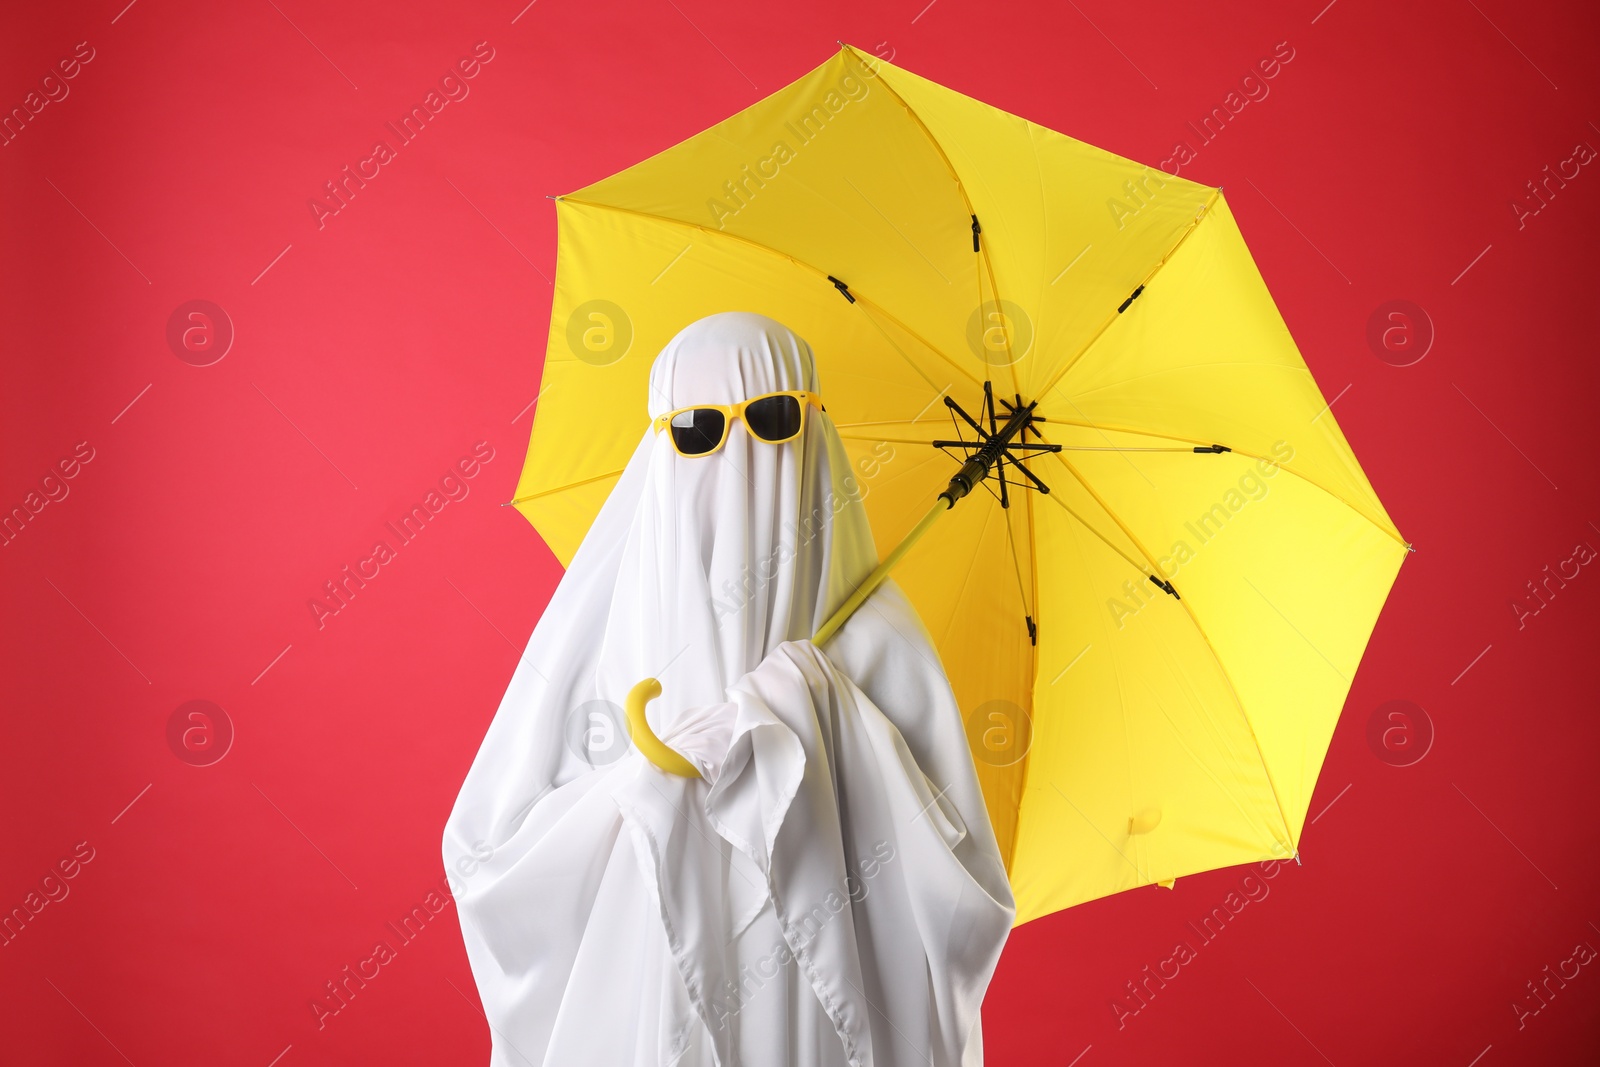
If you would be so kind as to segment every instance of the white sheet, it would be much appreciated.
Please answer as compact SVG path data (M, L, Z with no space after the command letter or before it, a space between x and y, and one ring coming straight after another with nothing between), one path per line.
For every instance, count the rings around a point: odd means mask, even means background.
M446 825L444 843L470 961L493 1035L492 1065L948 1065L981 1063L980 1003L1015 911L953 698L928 635L903 595L887 582L821 652L807 638L878 559L837 431L813 408L801 439L778 446L752 439L737 422L717 456L681 458L663 435L646 434L584 541L530 640ZM650 414L696 403L727 403L781 389L819 389L809 347L778 322L748 313L723 313L690 325L665 347L652 368ZM576 742L592 713L650 675L665 689L649 710L655 731L704 770L705 780L664 775L633 750L610 762Z

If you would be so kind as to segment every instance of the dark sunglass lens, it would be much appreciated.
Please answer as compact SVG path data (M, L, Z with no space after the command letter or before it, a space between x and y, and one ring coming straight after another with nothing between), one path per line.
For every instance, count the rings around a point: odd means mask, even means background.
M745 408L744 417L746 424L753 435L768 442L780 442L793 437L799 432L801 424L801 405L798 399L792 396L772 396L759 399L751 403Z
M671 419L670 430L678 450L685 455L702 455L713 451L722 440L725 422L723 414L713 409L693 409L675 414Z

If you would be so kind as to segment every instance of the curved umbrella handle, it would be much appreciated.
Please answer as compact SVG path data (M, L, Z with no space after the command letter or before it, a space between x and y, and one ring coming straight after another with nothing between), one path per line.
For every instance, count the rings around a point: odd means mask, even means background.
M646 678L635 685L625 697L625 713L633 743L650 762L663 772L687 778L702 778L698 769L680 754L661 741L650 727L645 714L645 707L649 701L661 695L662 687L656 678Z

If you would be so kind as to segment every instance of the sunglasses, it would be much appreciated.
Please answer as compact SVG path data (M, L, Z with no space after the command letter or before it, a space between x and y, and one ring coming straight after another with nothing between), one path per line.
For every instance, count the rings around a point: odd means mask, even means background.
M799 437L804 427L806 407L813 404L824 411L820 395L803 391L787 391L767 394L729 405L702 405L677 409L654 419L654 431L669 430L673 446L679 454L688 457L704 456L716 452L726 441L732 420L741 419L752 436L769 443L781 443Z

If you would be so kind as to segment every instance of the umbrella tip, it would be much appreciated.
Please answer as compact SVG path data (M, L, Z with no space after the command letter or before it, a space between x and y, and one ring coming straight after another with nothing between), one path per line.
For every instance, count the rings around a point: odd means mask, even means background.
M547 199L557 200L561 199L559 195L546 194Z

